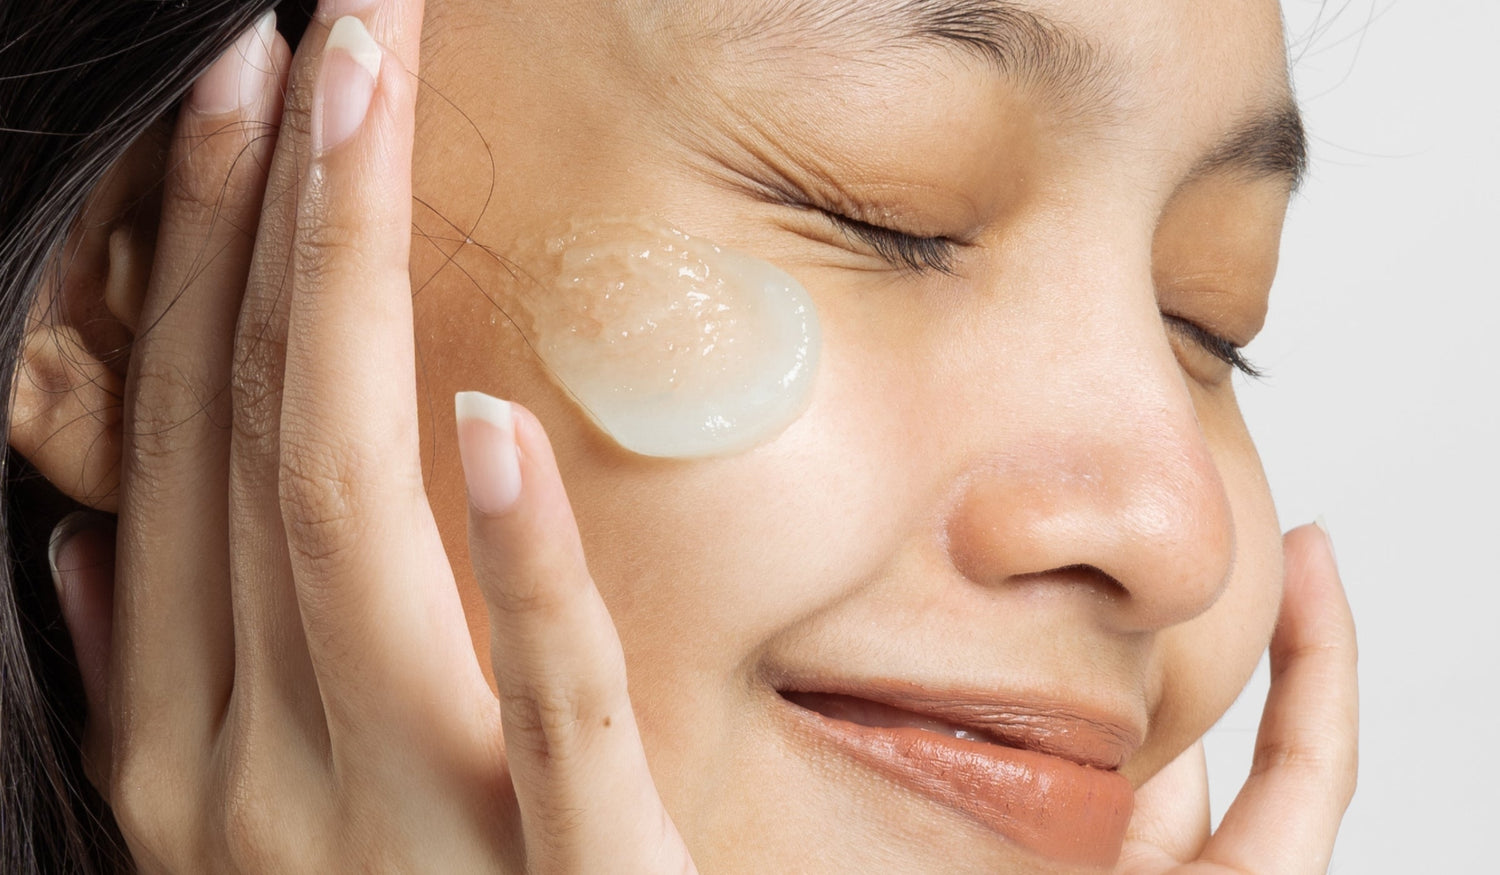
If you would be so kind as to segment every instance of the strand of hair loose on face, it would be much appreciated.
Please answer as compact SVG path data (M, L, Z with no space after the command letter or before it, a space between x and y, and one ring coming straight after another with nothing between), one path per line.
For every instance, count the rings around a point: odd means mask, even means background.
M597 418L587 403L568 387L542 355L520 324L476 277L455 260L464 247L473 246L491 258L514 279L522 279L532 288L541 288L538 280L517 263L494 248L478 242L474 236L492 204L496 193L498 173L493 152L480 127L464 109L420 75L416 79L423 90L439 98L463 119L479 140L489 164L489 183L484 200L470 228L464 229L423 198L413 195L413 199L455 232L462 235L461 239L435 236L413 225L413 231L436 246L438 241L458 244L451 252L444 252L444 261L420 287L413 290L414 298L450 266L460 271L465 277L514 328L535 359L572 400L591 416Z

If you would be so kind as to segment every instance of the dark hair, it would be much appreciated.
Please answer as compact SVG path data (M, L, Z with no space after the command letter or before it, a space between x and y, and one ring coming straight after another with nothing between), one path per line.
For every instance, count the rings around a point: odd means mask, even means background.
M306 23L313 0L0 0L0 382L14 390L28 314L44 281L64 269L57 258L89 195L113 163L154 123L172 114L195 79L263 12L279 5L282 31L294 40ZM0 768L0 871L7 873L86 873L128 871L133 868L105 805L83 776L78 743L84 712L78 674L46 566L46 542L52 526L70 507L18 456L7 450L0 468ZM0 436L9 440L12 392L0 410Z

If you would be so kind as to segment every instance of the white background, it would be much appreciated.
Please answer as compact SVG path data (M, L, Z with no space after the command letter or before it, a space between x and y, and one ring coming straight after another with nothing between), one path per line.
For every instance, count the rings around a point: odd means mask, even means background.
M1500 873L1500 562L1500 395L1495 369L1500 314L1500 0L1284 0L1299 92L1313 139L1313 174L1291 210L1269 326L1248 352L1272 377L1241 387L1245 414L1260 447L1285 528L1325 514L1355 614L1361 647L1361 760L1359 788L1340 837L1331 871L1341 873ZM1248 691L1208 737L1214 814L1220 818L1247 771L1267 679L1264 663Z

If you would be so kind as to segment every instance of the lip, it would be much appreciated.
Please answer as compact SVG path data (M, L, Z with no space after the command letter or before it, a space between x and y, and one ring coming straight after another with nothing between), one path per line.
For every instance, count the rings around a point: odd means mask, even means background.
M1064 864L1106 867L1116 864L1134 804L1132 784L1115 770L1139 745L1140 735L1122 721L1045 701L998 701L960 693L938 693L896 687L780 692L803 727L853 760L929 799L961 813L1033 853Z

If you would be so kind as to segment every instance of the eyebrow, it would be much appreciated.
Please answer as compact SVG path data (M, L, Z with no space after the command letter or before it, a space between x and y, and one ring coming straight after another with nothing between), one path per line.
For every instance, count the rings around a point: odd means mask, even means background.
M1002 74L1058 93L1085 96L1090 102L1105 103L1111 78L1110 68L1098 46L1078 32L1054 20L1005 0L905 0L896 4L885 26L893 28L900 41L923 42L964 49L991 63Z
M1189 175L1190 179L1214 174L1245 173L1258 178L1281 178L1288 181L1293 191L1299 188L1307 173L1309 162L1308 140L1301 112L1294 100L1288 98L1285 104L1274 110L1258 114L1232 132L1196 166Z
M791 34L826 38L830 45L846 44L851 34L863 34L896 47L933 46L963 50L992 65L998 72L1086 112L1106 112L1118 87L1114 68L1099 46L1074 28L1008 0L887 0L873 3L866 0L774 0L755 12L737 0L726 0L743 16L729 27L737 36L761 37ZM1308 169L1308 142L1300 110L1290 96L1283 105L1254 114L1209 151L1188 175L1190 179L1213 174L1244 173L1254 178L1281 178L1296 190Z
M1112 92L1113 73L1099 47L1075 29L1009 0L768 0L762 3L746 3L741 0L719 0L717 21L721 35L737 40L794 42L812 37L822 46L845 46L862 38L878 49L940 48L961 50L991 64L999 73L1073 102L1105 106Z

